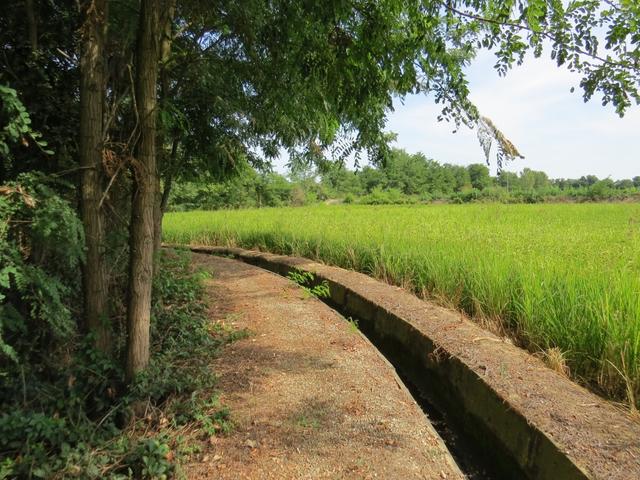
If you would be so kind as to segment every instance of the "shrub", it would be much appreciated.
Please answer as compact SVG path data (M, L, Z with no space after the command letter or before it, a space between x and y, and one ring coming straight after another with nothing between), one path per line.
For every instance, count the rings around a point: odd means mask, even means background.
M78 296L80 288L78 271L83 255L84 239L82 226L74 210L68 202L55 192L53 187L70 188L65 184L54 181L37 172L18 176L16 181L0 187L0 355L12 360L14 367L26 368L31 357L38 355L43 357L75 335L76 324L70 307ZM5 376L7 371L2 367L1 373Z
M55 477L164 479L175 474L175 455L171 427L189 423L213 436L220 425L229 430L228 412L219 406L213 395L214 377L210 367L211 356L223 342L231 340L233 336L213 327L207 318L202 284L205 274L191 269L189 253L162 255L161 266L154 282L151 339L151 358L149 367L127 391L123 387L123 373L113 358L119 358L118 352L111 358L94 349L91 337L69 336L64 352L43 358L18 356L19 364L14 361L5 364L12 368L12 375L0 375L0 433L0 450L5 458L0 464L0 478L46 478ZM131 422L131 407L143 403L155 414Z
M401 204L407 204L416 203L418 199L403 194L400 190L395 188L385 189L381 187L377 187L372 190L370 194L360 197L358 204L359 203L369 205Z

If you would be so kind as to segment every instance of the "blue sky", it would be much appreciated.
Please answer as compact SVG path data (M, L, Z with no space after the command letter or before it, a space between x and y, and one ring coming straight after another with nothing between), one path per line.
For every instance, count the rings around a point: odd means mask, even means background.
M522 66L516 67L504 77L499 77L493 68L494 56L484 51L468 69L471 98L483 114L489 117L516 146L525 157L509 164L506 170L519 171L526 167L547 172L552 178L567 177L574 178L589 174L616 179L640 175L640 106L633 106L621 120L611 106L602 106L597 97L584 104L579 86L579 76L557 66L547 58L527 58ZM389 115L388 129L398 134L396 145L412 153L420 151L440 162L466 165L485 161L474 130L463 127L453 135L454 125L436 120L440 108L427 96L412 96L405 99L404 105L400 100L395 102L395 111ZM572 86L576 86L575 93L569 93Z

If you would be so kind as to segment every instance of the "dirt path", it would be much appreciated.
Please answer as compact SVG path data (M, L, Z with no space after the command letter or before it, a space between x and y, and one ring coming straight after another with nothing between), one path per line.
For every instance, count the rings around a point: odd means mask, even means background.
M247 328L252 335L227 347L214 363L224 404L230 407L236 429L228 436L215 439L198 462L185 466L187 478L272 479L348 478L457 479L464 478L421 410L397 378L393 369L355 328L322 303L287 280L258 268L230 259L194 254L194 263L213 272L215 277L207 282L212 301L211 320L232 323L237 328Z

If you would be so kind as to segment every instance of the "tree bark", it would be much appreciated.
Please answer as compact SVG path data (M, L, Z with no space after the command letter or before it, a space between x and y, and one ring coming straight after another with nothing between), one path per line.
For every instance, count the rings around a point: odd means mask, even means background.
M166 6L163 10L163 14L161 20L162 35L160 45L160 95L161 101L166 101L169 94L169 74L167 66L171 54L173 35L172 26L175 13L176 0L166 0ZM167 132L161 129L158 136L159 156L158 172L156 186L156 203L154 207L154 254L155 264L158 261L162 242L162 222L164 211L162 204L163 202L163 194L160 183L160 172L163 165L169 164L169 171L171 168L171 161L175 155L175 150L172 146L172 151L168 163L164 149ZM174 148L177 143L173 142Z
M157 262L158 256L161 248L162 238L162 228L163 216L166 211L175 173L177 169L177 159L178 139L173 139L171 152L167 160L167 166L164 177L164 189L160 190L158 186L159 199L156 203L154 211L154 254Z
M35 8L34 4L34 0L25 0L26 12L28 27L29 40L31 47L32 53L36 52L38 48L38 41L37 24Z
M154 210L156 201L157 181L156 156L156 92L158 72L161 0L141 0L136 53L136 79L135 84L137 109L139 117L140 135L136 150L136 160L133 168L135 181L132 203L132 213L130 229L130 264L127 321L128 332L127 343L126 377L130 381L149 364L150 323L153 267L154 231Z
M179 140L175 137L173 140L169 163L169 168L166 175L164 188L161 199L160 208L163 215L166 212L174 178L180 166L178 162L177 154L179 145Z
M108 278L104 255L105 232L103 215L99 206L103 192L102 159L103 125L104 69L104 45L106 30L106 0L94 0L83 3L85 18L82 29L80 65L80 130L79 153L82 170L81 185L81 211L86 240L86 258L83 269L85 329L95 334L95 346L105 352L111 348L111 334L108 315Z

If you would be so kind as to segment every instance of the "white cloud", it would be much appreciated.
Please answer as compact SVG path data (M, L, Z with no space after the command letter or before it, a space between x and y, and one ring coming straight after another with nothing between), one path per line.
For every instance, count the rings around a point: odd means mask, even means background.
M618 118L611 106L603 107L596 98L585 104L578 89L571 95L570 88L579 84L579 78L573 73L557 67L551 60L528 58L522 66L517 67L501 79L492 67L494 61L490 54L483 53L469 69L471 98L483 114L491 118L496 124L516 145L526 157L511 165L511 169L520 170L525 167L544 170L554 177L577 177L587 174L595 174L601 177L625 178L640 175L640 107L632 107L623 119ZM426 97L412 97L402 106L398 103L396 111L390 116L389 129L399 134L397 145L410 151L420 151L442 162L467 163L482 161L483 157L474 133L463 128L455 135L451 135L452 125L438 123L435 119L438 113L438 107Z

